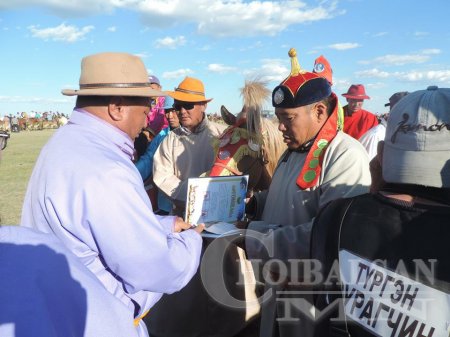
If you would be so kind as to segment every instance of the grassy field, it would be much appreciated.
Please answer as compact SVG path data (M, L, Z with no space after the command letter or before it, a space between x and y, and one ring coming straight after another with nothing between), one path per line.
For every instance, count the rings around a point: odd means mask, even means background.
M21 211L26 188L35 162L42 147L56 130L43 130L41 131L26 131L18 133L12 133L5 150L1 153L0 168L0 224L19 224Z

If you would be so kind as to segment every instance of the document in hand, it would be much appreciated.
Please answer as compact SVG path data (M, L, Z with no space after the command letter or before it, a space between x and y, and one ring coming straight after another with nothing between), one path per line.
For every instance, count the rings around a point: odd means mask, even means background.
M207 226L219 222L232 223L243 219L245 211L245 201L249 175L243 176L234 176L212 177L192 178L188 179L188 183L186 203L186 212L185 221L194 226L200 223L205 223Z

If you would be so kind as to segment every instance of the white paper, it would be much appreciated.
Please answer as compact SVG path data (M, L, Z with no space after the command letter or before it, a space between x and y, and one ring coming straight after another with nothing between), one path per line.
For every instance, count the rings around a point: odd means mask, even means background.
M232 223L243 219L245 211L245 201L248 182L248 175L244 176L209 177L199 178L192 178L188 179L188 183L186 203L186 212L185 221L192 225L203 223L207 225L219 222L228 223Z

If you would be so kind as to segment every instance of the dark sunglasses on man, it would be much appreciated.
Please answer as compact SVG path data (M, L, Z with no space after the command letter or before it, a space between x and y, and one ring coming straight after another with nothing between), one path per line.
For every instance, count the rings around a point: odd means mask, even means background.
M184 102L178 102L176 100L173 106L176 111L181 111L181 108L184 108L186 110L192 110L194 108L195 104L196 103Z
M0 131L0 150L4 150L5 149L7 145L7 141L10 137L9 133L5 131Z

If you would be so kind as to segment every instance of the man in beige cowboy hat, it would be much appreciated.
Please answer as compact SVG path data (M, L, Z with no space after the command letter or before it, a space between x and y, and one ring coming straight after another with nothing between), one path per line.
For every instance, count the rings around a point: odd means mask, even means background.
M31 227L53 234L91 270L110 293L128 309L130 324L135 324L139 336L148 336L147 330L141 319L163 294L177 291L184 287L196 272L200 258L202 240L199 234L204 226L192 231L182 219L172 216L158 216L154 214L140 175L133 162L133 141L145 124L150 105L150 98L165 94L151 88L145 66L140 58L126 53L101 53L84 57L81 65L80 90L63 90L64 95L78 95L76 106L67 125L59 129L41 151L30 180L24 203L21 222L23 226Z
M177 112L182 127L173 130L162 142L155 154L153 168L153 179L158 188L170 198L174 205L173 214L183 215L185 206L188 178L198 177L210 169L214 161L214 152L211 142L222 133L226 126L209 121L205 112L208 104L212 99L206 97L203 83L196 78L186 77L174 91L167 92L174 100L174 107Z

